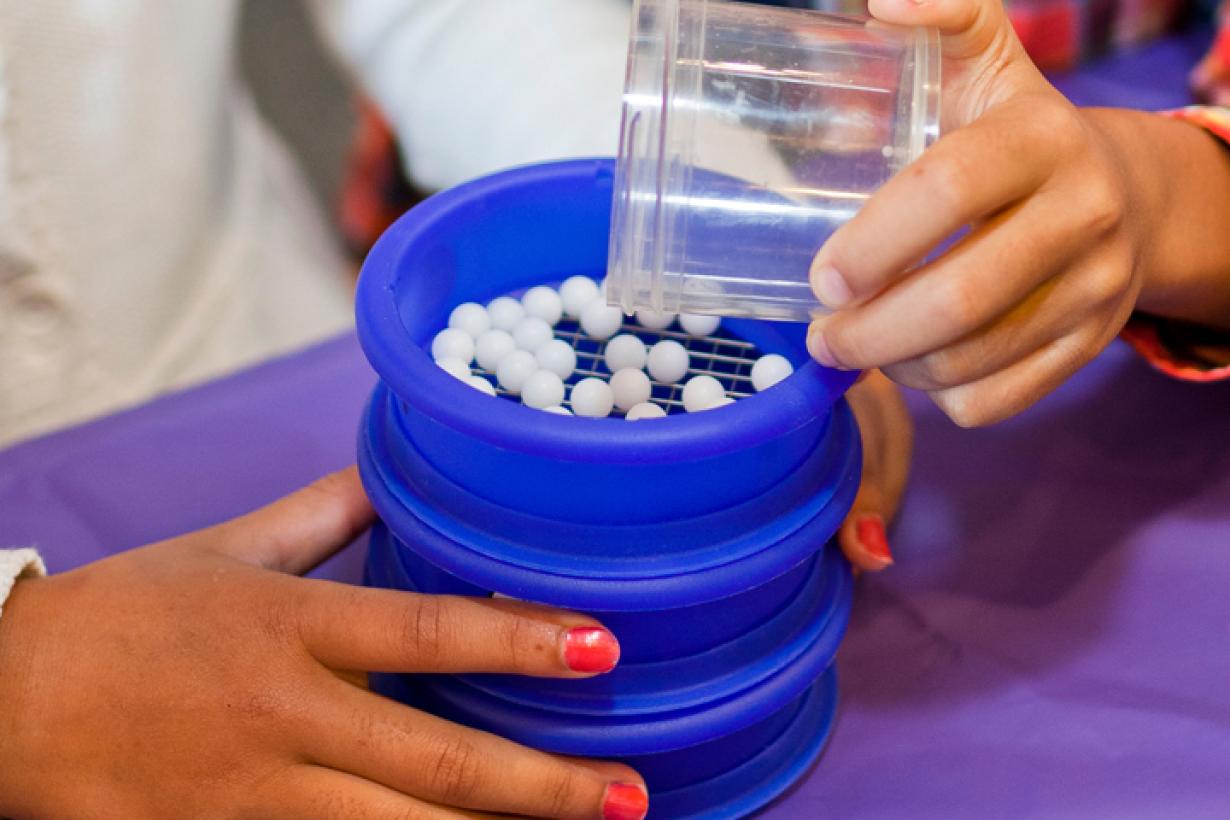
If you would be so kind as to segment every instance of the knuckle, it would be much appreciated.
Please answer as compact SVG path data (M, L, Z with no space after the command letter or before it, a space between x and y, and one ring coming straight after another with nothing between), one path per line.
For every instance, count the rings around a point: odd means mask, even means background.
M411 604L404 609L400 630L400 646L421 665L427 667L437 665L443 658L445 643L445 609L440 597L428 595L415 595Z
M451 737L441 741L435 753L430 776L430 785L433 791L445 803L451 805L460 805L468 803L476 792L480 781L481 769L478 751L472 743L463 737Z
M967 381L966 374L966 367L956 354L949 350L929 352L917 360L916 371L921 378L923 389L941 389L955 387Z
M933 401L956 426L966 429L974 429L991 423L995 418L988 404L976 391L957 389L935 391L931 395Z
M862 367L869 366L864 354L863 346L856 333L851 328L832 325L826 330L824 338L831 354L840 365L847 367Z
M503 620L501 630L503 634L507 657L513 669L526 669L530 664L530 658L529 645L532 639L528 628L529 624L525 619L515 616L510 616Z
M928 192L928 196L936 208L943 210L961 211L970 197L974 180L974 175L968 161L962 158L963 152L953 151L941 157L937 157L936 161L919 167L915 171L916 175L926 177L924 185Z
M563 769L551 777L545 785L544 793L546 797L544 807L547 817L566 817L576 813L570 810L578 801L579 792L577 778L574 772Z
M1122 225L1126 208L1122 191L1105 175L1099 175L1085 185L1080 198L1079 212L1081 220L1086 230L1097 236L1104 236L1114 233Z
M1087 300L1094 305L1102 306L1114 303L1120 299L1127 288L1130 277L1130 273L1117 266L1105 266L1095 269L1086 276L1084 294Z
M962 332L974 329L984 308L984 301L978 288L970 282L967 277L957 276L952 278L945 288L937 307L938 321L948 327Z

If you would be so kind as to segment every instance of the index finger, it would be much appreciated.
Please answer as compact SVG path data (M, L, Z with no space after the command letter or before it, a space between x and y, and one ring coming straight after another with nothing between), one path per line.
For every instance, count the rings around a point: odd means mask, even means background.
M967 127L948 134L881 187L851 220L834 232L815 257L809 278L818 299L827 307L837 309L866 300L897 280L932 250L963 227L1000 210L1042 186L1053 166L1054 145L1039 135L1036 126L1012 111L997 110ZM1046 119L1045 111L1036 116Z
M614 635L588 616L510 600L444 595L433 595L355 587L324 581L310 581L303 587L308 590L299 603L299 632L307 650L326 667L374 672L505 673L544 677L582 677L609 671L618 663L620 649Z

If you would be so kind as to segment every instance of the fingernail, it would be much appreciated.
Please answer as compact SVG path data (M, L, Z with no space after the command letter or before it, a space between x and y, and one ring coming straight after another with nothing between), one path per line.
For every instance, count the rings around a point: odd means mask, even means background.
M620 657L620 648L617 640L613 634L607 630L599 627L578 627L570 630L565 634L564 647L564 660L569 669L577 672L590 673L600 673L609 671L615 667Z
M603 804L603 820L641 820L646 816L648 809L648 797L645 791L637 785L622 783L615 783L608 786Z
M855 522L855 533L858 541L870 555L889 564L894 561L888 543L884 521L879 514L867 514L857 518Z
M850 301L853 294L845 280L835 268L825 265L815 271L812 278L815 292L817 297L821 303L830 308L840 308Z
M821 328L813 324L807 335L807 347L811 356L822 365L832 368L839 367L824 338L824 334Z

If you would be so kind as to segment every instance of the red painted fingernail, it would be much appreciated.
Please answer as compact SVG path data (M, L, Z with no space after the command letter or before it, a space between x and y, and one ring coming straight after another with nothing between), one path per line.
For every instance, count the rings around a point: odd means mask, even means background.
M614 668L620 658L620 648L617 640L611 632L599 627L581 627L571 629L566 633L564 643L564 660L569 669L577 672L592 673L607 672Z
M646 816L648 809L648 795L641 787L632 784L616 783L608 786L603 805L603 820L641 820Z
M869 514L858 517L855 523L855 531L858 541L870 555L891 564L894 560L888 543L884 521L879 514Z
M807 335L807 347L811 356L822 365L832 368L839 367L824 338L823 331L818 328L814 327Z

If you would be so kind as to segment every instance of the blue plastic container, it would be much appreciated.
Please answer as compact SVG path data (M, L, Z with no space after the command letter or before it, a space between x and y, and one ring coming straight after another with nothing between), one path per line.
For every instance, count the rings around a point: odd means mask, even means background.
M383 523L374 529L366 572L371 584L434 593L485 595L490 592L592 613L617 633L624 653L615 672L586 681L555 681L497 676L373 676L376 689L442 715L554 752L626 759L648 779L653 817L731 816L753 810L786 788L819 754L832 722L836 691L829 668L848 619L851 585L848 567L828 542L853 501L861 468L857 427L841 396L855 375L821 368L806 356L802 327L744 321L726 321L727 332L794 361L797 373L772 389L720 409L645 422L553 416L474 391L434 365L426 349L454 306L581 274L599 277L605 269L613 162L575 161L512 170L439 194L406 214L382 237L364 265L356 296L358 333L365 352L380 377L359 430L359 465L364 484Z
M462 676L456 679L511 703L559 714L607 720L601 740L579 739L592 753L621 754L666 748L680 741L663 715L712 704L740 695L789 670L795 689L772 695L769 707L756 707L769 693L743 699L749 714L738 714L726 708L727 719L707 721L709 729L750 723L795 695L829 665L848 620L851 595L850 573L839 553L831 547L784 576L737 596L684 609L627 613L591 612L618 636L624 649L619 667L609 674L582 681L561 681L490 675ZM378 524L372 534L367 570L371 585L437 594L489 595L437 568L393 537L385 527ZM683 631L705 633L705 619L725 616L744 625L721 640L663 658L658 648L661 634ZM581 753L562 737L574 732L570 717L552 718L547 723L563 721L563 729L544 729L558 736L550 741L555 750ZM636 726L628 736L625 727L643 722L642 715L653 715L661 736L653 736L654 729ZM542 731L522 740L543 742Z

